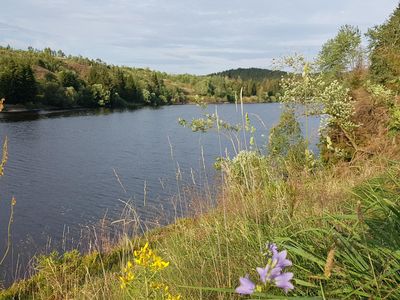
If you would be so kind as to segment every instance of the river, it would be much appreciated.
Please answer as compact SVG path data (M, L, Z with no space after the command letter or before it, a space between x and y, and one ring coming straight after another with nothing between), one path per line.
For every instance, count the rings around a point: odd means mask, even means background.
M9 156L4 175L0 180L0 251L5 248L7 237L7 224L10 212L10 200L13 195L16 201L12 231L12 247L6 262L0 268L0 281L5 278L6 282L25 274L25 261L35 253L46 252L51 248L65 250L78 245L85 229L96 226L103 217L112 220L119 220L126 201L130 201L143 222L163 224L174 217L179 217L185 210L176 200L183 186L192 184L202 188L208 181L211 185L214 178L213 165L216 158L227 151L233 154L230 142L224 135L214 132L194 133L178 124L178 118L190 119L202 116L203 109L194 105L184 105L141 109L133 111L120 111L94 110L28 115L24 114L2 115L0 119L0 140L7 136ZM257 128L256 137L258 145L266 145L269 129L278 122L281 111L281 104L244 104L244 110L248 112L253 125ZM211 113L218 112L219 117L234 123L242 123L241 108L231 104L208 106L207 111ZM310 118L309 122L312 143L315 148L319 118Z

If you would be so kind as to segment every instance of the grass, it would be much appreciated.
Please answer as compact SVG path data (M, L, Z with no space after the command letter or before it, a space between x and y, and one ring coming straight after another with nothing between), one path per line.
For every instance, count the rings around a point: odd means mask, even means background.
M49 256L38 258L37 269L39 273L28 280L16 284L1 294L4 299L20 298L26 299L122 299L128 296L119 287L118 275L125 264L132 256L133 251L148 241L153 249L171 265L162 272L162 280L184 299L240 299L233 293L227 293L224 289L232 289L238 285L238 278L249 272L255 278L255 266L262 266L263 260L262 251L267 241L275 241L282 248L287 249L293 264L291 270L295 275L295 289L289 296L311 296L340 299L369 298L395 299L400 297L400 257L398 236L400 217L399 195L400 185L400 167L396 162L379 176L368 180L373 171L368 163L353 166L353 170L340 176L343 166L317 170L313 173L303 171L293 172L286 180L274 178L266 162L257 169L253 168L247 170L248 186L227 179L219 197L218 205L207 213L193 218L181 219L172 225L147 232L144 236L122 241L118 247L107 253L94 252L83 256L75 251L60 256L55 253ZM134 284L135 299L140 299L143 282ZM274 295L285 296L277 289L270 292ZM260 177L266 182L259 185Z
M134 208L127 205L127 212L133 217L124 223L129 234L122 236L118 244L106 251L96 247L88 254L82 255L75 251L38 257L35 265L37 274L0 292L0 299L148 299L148 285L145 280L147 270L137 267L133 268L136 278L128 289L121 289L118 277L128 261L132 260L134 252L148 242L151 248L170 265L157 275L158 282L168 285L172 294L181 295L182 299L250 299L233 293L239 278L247 273L254 279L257 275L255 268L265 264L263 253L266 243L270 241L277 243L280 249L286 249L294 265L289 270L294 273L295 289L287 295L277 288L268 289L268 296L255 294L251 299L400 299L400 293L400 171L400 163L394 159L396 151L389 150L383 129L377 141L383 141L385 151L368 157L355 157L351 162L339 162L332 165L310 164L299 155L272 158L255 152L241 152L236 159L221 161L221 180L216 199L209 199L209 193L200 194L194 193L189 207L200 207L202 213L194 212L192 217L178 219L171 225L142 232ZM154 299L169 299L159 294L154 294ZM211 203L207 208L203 203Z

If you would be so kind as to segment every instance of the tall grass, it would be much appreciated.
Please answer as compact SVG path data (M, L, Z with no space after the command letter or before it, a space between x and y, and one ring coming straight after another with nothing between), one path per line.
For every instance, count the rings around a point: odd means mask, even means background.
M60 255L56 253L37 258L36 268L38 273L30 279L23 281L0 293L4 299L148 299L147 284L139 280L133 281L129 291L119 288L120 282L118 278L127 262L132 260L134 251L148 241L152 250L171 264L160 273L159 281L170 287L172 293L181 295L183 299L248 299L238 295L234 291L240 277L249 272L252 277L258 276L254 267L263 265L265 244L271 240L287 251L293 265L289 270L294 273L295 289L286 295L278 288L269 290L269 297L254 296L250 299L310 298L317 299L400 299L400 254L399 250L400 208L400 167L399 163L380 160L361 160L357 162L324 166L318 163L308 164L305 150L300 141L290 154L278 152L267 156L256 150L242 150L233 158L226 158L220 162L221 171L219 193L212 199L212 193L205 191L205 195L194 194L192 201L204 197L211 206L205 208L201 206L203 214L195 214L190 218L178 218L172 225L147 231L143 229L134 208L127 203L126 210L132 217L118 220L125 228L127 235L121 238L117 246L107 251L94 247L90 254L82 255L75 251ZM136 278L143 278L143 270L136 268ZM184 207L197 207L192 203L179 203Z

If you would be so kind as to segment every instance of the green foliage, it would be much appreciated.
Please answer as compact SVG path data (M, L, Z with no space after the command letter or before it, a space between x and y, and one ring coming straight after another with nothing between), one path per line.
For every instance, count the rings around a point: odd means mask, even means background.
M241 130L242 126L238 124L231 124L219 118L217 114L204 114L204 117L200 118L194 118L189 123L186 119L179 118L178 123L182 126L186 127L190 127L193 132L206 132L211 129L215 129L220 130L222 129L229 132L237 132Z
M5 98L8 103L24 103L33 102L35 98L37 89L37 85L33 73L32 69L29 65L25 64L19 64L13 61L8 62L10 63L0 66L0 98Z
M285 76L286 72L266 69L254 68L240 68L236 69L232 69L216 73L210 74L212 76L221 76L225 77L226 76L230 78L239 79L239 78L246 81L248 80L252 80L261 82L267 79L280 79L284 74Z
M389 127L389 131L392 133L399 133L400 131L400 106L396 105L390 109L390 116Z
M268 153L273 157L277 158L278 157L291 161L304 162L304 155L306 148L306 144L301 131L300 125L296 119L295 113L293 108L286 106L283 111L281 115L279 123L271 129L269 139L268 149Z
M349 89L341 82L337 80L332 80L326 81L325 73L320 73L315 70L315 65L305 60L301 55L297 57L289 57L284 62L290 67L292 67L295 72L282 79L281 84L283 92L281 101L287 103L298 103L304 105L306 116L314 114L317 115L326 115L325 124L321 124L320 132L326 135L326 130L336 128L343 132L355 148L351 135L357 125L352 120L354 109L353 100L349 94ZM299 71L303 73L300 76L298 73Z
M43 51L31 48L26 51L0 47L0 97L6 97L6 104L36 102L38 106L43 105L59 107L83 106L88 107L108 106L113 107L136 107L142 105L150 105L155 106L176 103L183 103L192 102L201 97L203 102L234 102L242 87L244 91L245 101L255 102L276 101L275 96L279 89L278 79L268 77L263 81L254 80L250 77L246 80L232 78L222 75L197 76L185 74L181 75L172 75L147 69L141 69L108 65L100 60L91 60L86 58L67 56L60 50L56 51L49 48L44 49ZM70 92L65 95L65 88L73 87L78 95L75 99L70 99ZM54 95L54 101L48 95ZM105 94L109 92L109 97Z
M339 30L336 36L325 43L322 48L317 59L317 64L321 72L331 77L341 78L345 71L352 69L362 60L362 53L360 49L361 39L361 34L359 28L349 25L344 25Z
M267 157L263 155L256 151L241 150L233 159L226 158L218 162L222 169L227 175L231 185L238 184L244 186L242 187L250 188L255 182L259 183L266 182L267 177L262 176L266 174L264 171L267 166Z
M112 86L112 79L110 75L110 69L108 66L101 64L93 64L95 65L91 66L90 71L88 78L88 84L92 85L95 84L101 84L107 88L111 88Z
M40 94L37 98L40 102L46 105L53 105L57 107L70 108L77 104L78 99L79 95L73 87L69 87L65 88L61 86L58 82L46 82L39 87Z
M399 30L400 26L400 4L385 23L369 30L367 35L369 39L370 57L371 64L370 65L370 71L372 79L376 82L390 86L396 91L400 91L400 34Z
M101 106L108 106L110 105L111 97L111 92L102 84L94 84L91 86L91 90L93 97L100 107Z
M388 127L389 133L393 134L397 134L400 130L400 109L399 105L395 102L395 93L381 84L375 84L368 80L364 85L365 88L369 93L372 97L374 104L378 104L383 105L388 109L389 113L389 122Z
M68 70L63 70L58 73L58 79L60 83L63 87L73 87L76 91L79 90L81 84L78 76L76 73L76 72Z
M369 80L365 82L364 86L365 88L370 94L373 98L375 103L378 103L386 105L387 107L391 107L394 103L395 94L391 90L380 84L374 84Z
M346 88L338 81L333 81L324 87L319 97L318 102L323 105L323 109L321 110L321 114L325 114L329 116L327 120L326 120L329 126L337 126L346 133L351 133L356 126L358 125L353 122L351 118L354 113L354 106L353 100L349 94L350 90Z

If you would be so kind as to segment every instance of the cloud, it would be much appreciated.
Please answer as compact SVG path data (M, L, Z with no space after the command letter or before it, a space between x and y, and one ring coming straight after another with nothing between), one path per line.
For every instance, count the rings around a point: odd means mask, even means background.
M397 0L342 0L332 1L306 0L300 1L296 0L274 1L270 0L228 1L194 0L190 1L178 0L51 0L2 0L2 8L0 12L0 43L22 48L29 46L40 48L48 46L76 55L80 54L92 58L100 58L110 63L152 68L175 73L187 72L200 74L214 72L228 68L245 67L269 67L272 58L296 52L303 52L310 56L315 55L323 43L334 35L342 24L358 25L364 32L369 27L382 23L397 5Z

